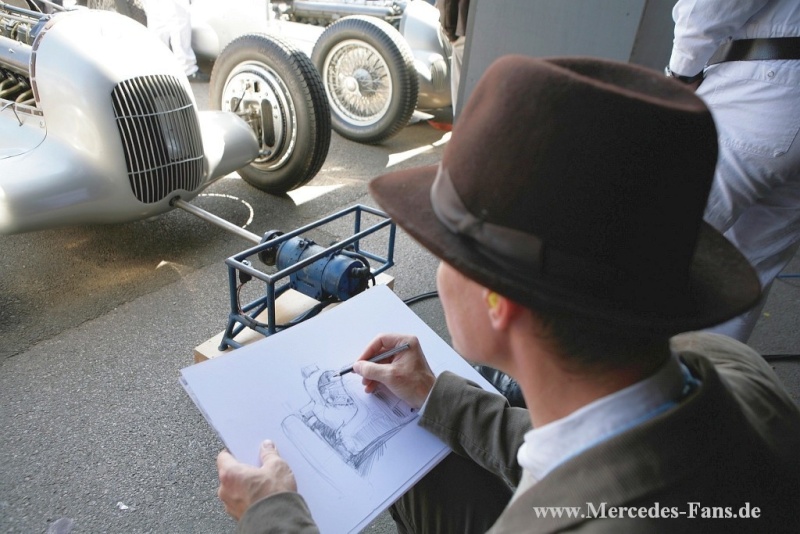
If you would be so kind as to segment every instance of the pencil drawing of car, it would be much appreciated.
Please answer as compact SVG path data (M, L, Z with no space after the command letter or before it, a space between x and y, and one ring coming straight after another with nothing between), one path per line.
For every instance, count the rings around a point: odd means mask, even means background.
M190 83L170 51L141 24L119 14L81 8L42 14L31 2L0 2L0 233L8 234L76 224L127 222L158 215L189 201L216 180L236 170L249 184L268 192L287 192L313 179L327 155L330 138L330 114L316 69L305 54L282 40L261 36L259 43L270 50L271 61L246 68L262 77L255 81L250 74L233 73L226 79L227 111L198 111Z
M270 47L263 44L263 34L290 38L292 43L309 55L320 74L331 110L333 130L346 138L363 143L379 143L393 136L408 124L415 110L432 116L449 117L451 103L449 61L451 50L449 42L440 30L437 11L429 0L287 0L279 2L264 0L192 0L192 46L199 56L216 60L210 88L212 104L221 109L229 109L234 94L245 78L260 82L265 72L258 65L272 60ZM142 21L144 15L137 0L89 0L87 5L108 9L117 9Z
M368 477L373 465L383 454L387 441L404 427L418 417L417 412L385 388L379 388L374 392L373 403L367 404L351 392L361 388L360 380L345 380L332 370L321 369L315 364L302 369L303 386L309 397L309 402L283 420L281 426L284 433L293 443L322 478L335 487L337 478L327 474L335 470L331 464L336 458L360 477ZM320 444L335 454L329 455L320 453Z

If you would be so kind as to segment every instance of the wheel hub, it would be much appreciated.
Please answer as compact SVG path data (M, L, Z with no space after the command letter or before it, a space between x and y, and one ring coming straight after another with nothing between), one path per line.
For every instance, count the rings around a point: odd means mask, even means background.
M374 93L374 82L372 76L364 69L358 69L349 76L346 76L342 84L344 91L352 95L361 96L368 96Z
M276 166L283 165L283 160L292 152L286 149L293 144L295 132L293 126L296 122L295 112L291 104L286 98L279 78L261 65L244 65L230 76L223 92L223 108L233 111L250 124L259 140L259 156L255 163Z

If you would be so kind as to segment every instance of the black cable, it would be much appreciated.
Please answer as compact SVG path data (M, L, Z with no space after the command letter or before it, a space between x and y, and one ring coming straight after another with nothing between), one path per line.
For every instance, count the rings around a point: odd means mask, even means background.
M320 302L291 320L287 323L280 325L276 325L276 329L286 329L296 325L319 314L324 308L336 302L340 302L334 296Z
M409 298L403 301L406 305L410 305L420 301L425 300L430 298L434 298L438 297L438 291L433 291L421 294Z
M371 265L368 259L363 255L352 250L344 249L338 251L343 255L359 260L364 266L368 275L368 284L371 279L373 288L376 284L376 280L374 274L372 274Z
M800 354L772 354L768 355L761 355L767 362L781 361L796 360L800 359Z

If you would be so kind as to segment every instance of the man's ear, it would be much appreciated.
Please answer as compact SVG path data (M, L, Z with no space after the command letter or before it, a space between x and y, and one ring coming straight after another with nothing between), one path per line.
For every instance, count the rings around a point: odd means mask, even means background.
M507 298L491 290L485 289L483 294L487 309L488 316L493 328L497 330L505 330L511 321L519 311L519 305Z

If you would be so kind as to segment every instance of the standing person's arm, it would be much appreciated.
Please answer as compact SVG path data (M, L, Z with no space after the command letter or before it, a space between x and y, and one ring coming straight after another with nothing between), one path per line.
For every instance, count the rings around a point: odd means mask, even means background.
M701 72L716 50L729 38L734 36L750 18L766 5L771 0L679 0L673 8L673 18L675 22L674 41L669 66L673 73L683 76L692 76Z

